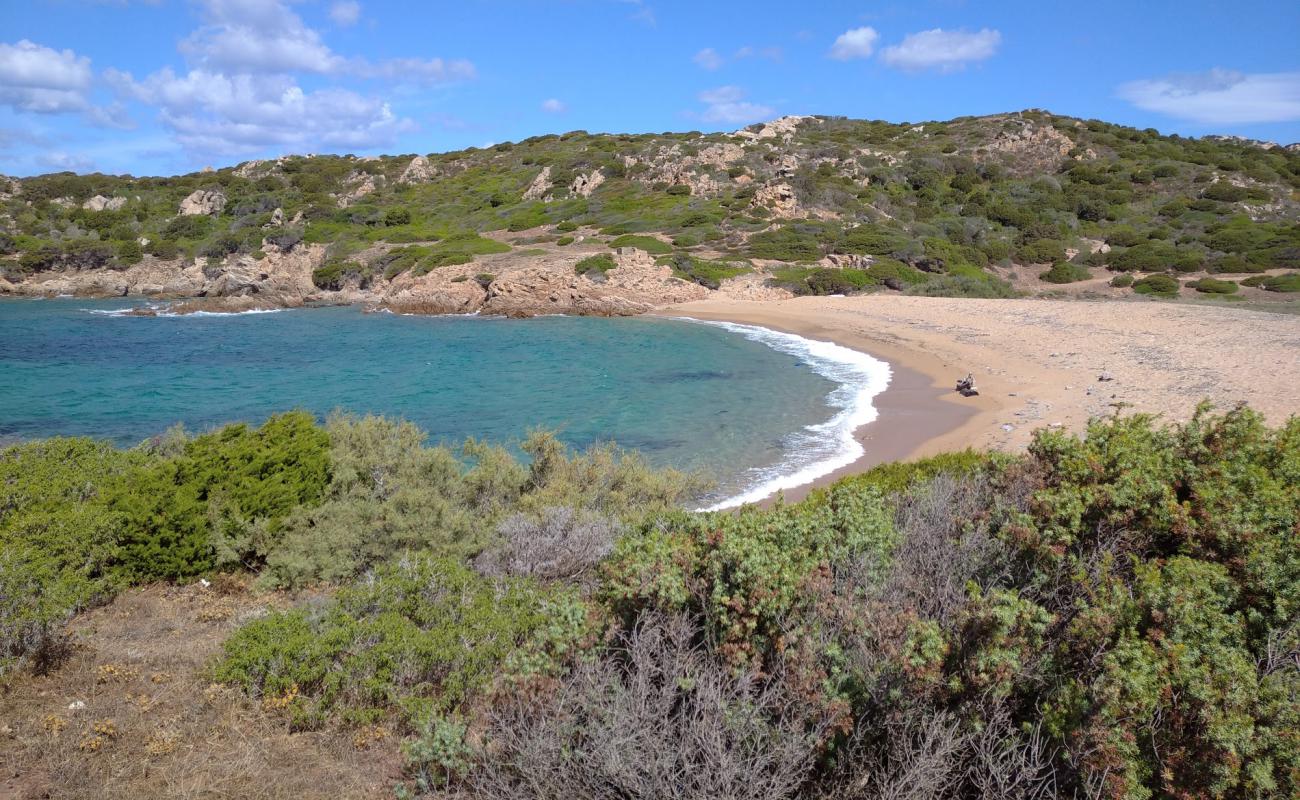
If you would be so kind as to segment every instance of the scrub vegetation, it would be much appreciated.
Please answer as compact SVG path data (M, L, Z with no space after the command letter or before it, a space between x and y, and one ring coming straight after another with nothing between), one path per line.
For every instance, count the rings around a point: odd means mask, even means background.
M777 269L805 269L826 256L860 257L843 276L782 273L774 281L803 294L893 290L932 295L998 297L1010 291L993 272L1009 265L1034 265L1047 283L1072 283L1099 267L1123 274L1254 274L1300 267L1300 151L1244 141L1185 137L1032 111L909 125L821 116L806 119L789 135L747 140L724 134L592 134L576 131L454 152L359 159L351 156L296 156L174 177L53 174L16 180L0 202L0 273L12 281L48 270L126 269L145 260L224 259L316 244L329 247L315 285L330 290L434 270L510 248L484 232L531 232L554 244L573 245L580 227L586 240L670 258L682 276L711 287L725 271L680 265L775 262ZM208 215L177 216L178 203L195 191L220 193L225 203ZM1262 287L1275 292L1295 291L1293 278L1270 278ZM872 261L889 265L881 274L872 274Z
M1282 798L1300 791L1300 417L1272 429L1245 407L1168 426L1144 414L1094 420L1084 436L1043 429L1024 456L963 452L879 467L818 491L800 503L711 514L682 510L704 487L696 477L648 468L637 456L606 446L575 454L544 432L523 442L524 461L497 445L429 446L416 427L382 418L333 417L322 426L300 411L192 437L177 429L126 451L85 439L51 439L0 450L0 680L20 696L34 671L51 680L77 662L64 624L77 613L153 591L129 588L161 579L181 599L199 577L264 609L232 620L214 660L201 670L208 697L246 698L280 738L338 736L394 754L398 794L492 798L592 797L871 798L906 797ZM111 720L96 722L79 751L58 750L60 722L43 722L45 747L88 763L134 746ZM99 666L101 693L136 680L125 666Z

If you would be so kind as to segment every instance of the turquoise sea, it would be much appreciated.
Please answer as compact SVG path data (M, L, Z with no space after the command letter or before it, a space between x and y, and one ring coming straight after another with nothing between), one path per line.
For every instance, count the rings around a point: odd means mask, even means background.
M706 471L720 484L704 504L759 498L776 488L802 483L860 455L850 431L875 416L869 401L888 381L888 366L857 352L757 328L652 318L545 317L518 321L487 317L428 317L365 313L354 307L313 308L260 313L141 317L121 314L139 301L66 299L0 299L0 442L56 435L87 435L130 446L181 421L193 432L235 421L259 422L275 412L301 407L323 416L334 410L401 416L422 426L433 441L455 443L470 437L515 443L532 427L554 428L574 448L606 440L641 451L653 464Z

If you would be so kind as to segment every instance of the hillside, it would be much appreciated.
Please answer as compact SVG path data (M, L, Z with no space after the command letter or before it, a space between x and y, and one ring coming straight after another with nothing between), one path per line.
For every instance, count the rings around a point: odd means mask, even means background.
M292 156L168 178L59 174L4 180L0 198L0 293L227 298L235 306L364 301L409 311L626 314L718 293L737 298L881 291L984 297L1055 291L1104 295L1199 293L1214 297L1284 300L1299 288L1300 148L1222 137L1192 139L1034 111L911 125L820 117L788 117L728 134L595 135L580 131L443 154L374 157Z

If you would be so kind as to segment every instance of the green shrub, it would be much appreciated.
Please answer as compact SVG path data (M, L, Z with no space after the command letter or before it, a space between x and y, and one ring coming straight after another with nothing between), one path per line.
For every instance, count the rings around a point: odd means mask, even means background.
M333 602L317 613L303 609L272 613L241 628L225 643L224 656L213 671L217 680L239 685L257 697L289 699L286 711L297 728L317 728L333 715L358 724L394 716L407 729L432 714L456 708L490 683L496 671L536 631L548 622L546 595L523 583L484 580L456 561L414 557L377 570L372 578L339 592Z
M672 253L672 246L655 237L626 234L618 237L609 242L608 246L612 249L627 247L637 248L653 255L664 255Z
M575 272L580 275L589 275L597 274L602 275L606 272L618 266L611 254L603 253L583 258L575 264Z
M1091 279L1091 272L1085 267L1067 262L1058 262L1050 269L1039 274L1039 279L1045 282L1057 284L1066 284Z
M569 453L551 435L535 434L522 444L534 460L526 467L500 448L469 441L459 452L446 447L425 447L425 434L413 425L379 418L334 416L326 424L330 445L331 478L319 505L299 508L285 518L267 556L262 582L291 589L322 582L343 582L404 552L423 551L442 557L467 558L492 542L496 526L503 517L516 513L537 514L550 507L589 508L610 517L621 518L671 507L701 488L698 480L670 470L649 470L638 457L607 447L595 447L581 454Z
M1053 239L1038 239L1020 246L1017 251L1017 257L1023 263L1031 264L1061 262L1065 261L1065 244L1059 240Z
M1110 286L1117 288L1126 288L1132 286L1134 279L1132 275L1126 274L1117 274L1110 281Z
M562 247L570 245L575 241L575 237L571 236L562 236L556 240L556 245Z
M1237 292L1239 288L1235 282L1206 277L1189 283L1188 286L1201 293L1212 294L1232 294Z
M723 280L753 271L747 264L702 260L683 253L678 253L666 261L672 267L676 276L699 284L711 289L718 289Z
M1164 274L1156 274L1139 279L1133 283L1133 291L1137 293L1142 294L1165 297L1172 297L1178 294L1180 287L1179 280Z
M1246 199L1248 195L1248 189L1236 186L1226 181L1216 181L1202 191L1201 196L1207 199L1223 202L1238 202Z
M889 256L907 249L910 243L909 238L901 232L873 224L865 224L847 230L835 247L838 252L857 254L866 254L878 256Z
M306 412L293 412L270 418L259 430L238 423L188 441L179 456L148 463L123 474L105 490L105 501L120 520L118 538L123 569L135 580L155 578L180 579L203 573L219 565L257 566L277 544L282 519L296 508L319 500L329 476L328 437Z
M1300 292L1300 272L1293 272L1279 275L1264 277L1257 285L1267 291L1285 293Z
M578 230L579 225L571 220L566 220L559 223L555 226L555 230L562 232L572 232Z
M411 224L411 214L408 209L401 207L392 207L385 212L383 220L384 225L390 227L405 225Z
M794 226L787 226L775 230L758 233L750 237L747 243L748 255L753 258L783 261L810 261L820 257L821 249L816 237L812 232L803 230Z
M29 661L39 670L55 666L61 653L63 624L76 612L113 595L125 582L118 569L117 519L102 501L102 492L117 474L135 468L147 458L141 453L114 450L109 444L82 438L53 438L0 449L0 682L16 667Z
M887 258L876 258L866 271L867 275L877 283L896 290L901 290L909 286L923 283L928 280L928 276L919 270L902 262Z
M981 278L968 275L942 275L931 278L925 282L908 287L905 293L912 295L938 297L957 297L991 299L1013 298L1018 295L1010 284L991 275Z

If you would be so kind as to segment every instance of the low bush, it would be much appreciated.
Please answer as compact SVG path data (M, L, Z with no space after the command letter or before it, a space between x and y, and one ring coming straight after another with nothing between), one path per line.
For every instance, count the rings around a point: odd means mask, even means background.
M106 504L119 520L118 543L122 567L134 581L153 578L177 579L201 574L218 565L258 567L277 542L283 518L300 506L318 501L329 478L328 437L306 412L293 412L273 417L257 430L239 423L189 440L178 456L149 462L121 475L104 492Z
M775 230L760 232L750 237L747 243L748 256L755 258L790 262L815 260L821 256L821 247L815 234L810 231L805 231L795 226L786 226Z
M1239 286L1235 282L1206 277L1189 283L1188 286L1200 293L1211 294L1231 294L1235 293L1239 290Z
M0 449L0 683L17 667L30 662L39 672L56 664L64 649L63 625L73 614L110 596L126 581L119 569L118 520L102 501L103 489L121 472L130 471L147 458L142 453L117 451L107 444L83 438L53 438Z
M575 264L575 272L580 275L601 275L610 270L616 268L617 264L611 254L602 253L584 258Z
M1128 274L1117 274L1110 281L1110 286L1117 288L1126 288L1132 286L1134 282L1133 276Z
M751 272L751 267L744 263L713 261L699 259L683 253L678 253L666 261L673 269L676 276L699 284L711 289L718 289L723 280Z
M905 292L910 295L925 296L994 299L1013 298L1018 295L1010 284L991 275L980 278L967 275L942 275L931 278L925 282L908 287Z
M1164 297L1173 297L1179 293L1180 285L1178 280L1170 276L1162 274L1157 274L1141 278L1132 284L1135 293Z
M672 253L673 249L671 245L655 237L629 234L625 234L617 237L610 241L608 246L612 249L616 249L624 247L629 247L642 250L653 255L664 255Z
M487 685L505 662L533 633L549 622L547 596L525 583L483 579L458 562L417 556L378 569L370 579L339 592L336 598L320 611L301 609L274 613L245 625L225 643L224 657L213 670L216 680L236 684L290 718L295 728L316 728L335 715L356 725L392 718L408 730L433 714L455 708Z
M1272 292L1289 293L1300 292L1300 271L1278 275L1263 277L1256 282L1251 284ZM1250 283L1245 281L1242 283Z
M1039 274L1039 280L1055 284L1066 284L1091 279L1091 272L1085 267L1067 262L1058 262L1050 269Z

